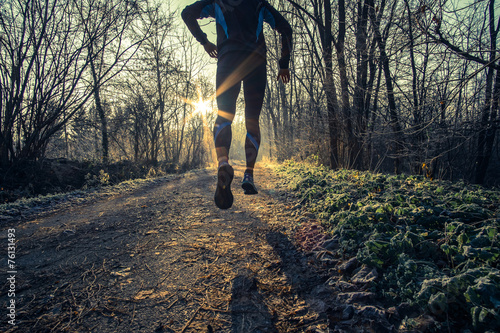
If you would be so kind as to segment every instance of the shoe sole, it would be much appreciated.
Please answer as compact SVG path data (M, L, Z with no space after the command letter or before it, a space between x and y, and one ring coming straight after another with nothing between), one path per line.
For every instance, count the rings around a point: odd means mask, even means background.
M225 165L219 168L217 178L218 176L216 191L214 196L214 200L217 207L221 209L227 209L231 207L234 199L231 190L230 186L234 176L234 172L233 168L229 165Z
M243 188L245 196L246 195L251 195L258 194L258 192L254 184L253 184L249 182L245 182L240 186Z

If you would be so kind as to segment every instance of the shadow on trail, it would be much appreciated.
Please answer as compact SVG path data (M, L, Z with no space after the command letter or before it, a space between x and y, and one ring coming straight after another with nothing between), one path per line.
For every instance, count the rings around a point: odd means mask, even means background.
M385 311L377 307L375 302L365 303L361 301L350 303L342 301L337 298L337 292L327 285L327 276L322 277L316 269L309 264L310 259L306 256L291 243L287 236L279 232L270 232L266 236L268 242L281 259L280 268L287 278L297 296L306 301L309 309L314 311L319 315L312 323L303 323L302 327L315 323L326 323L328 327L336 332L356 332L365 331L381 333L395 332L396 317L391 324L387 318ZM358 294L355 290L352 295Z
M280 260L276 263L271 263L271 269L277 271L286 278L286 284L291 287L285 294L281 295L283 289L278 286L275 292L285 298L286 308L269 308L265 301L270 296L259 287L260 279L259 275L247 268L240 269L237 276L232 280L231 299L230 303L231 333L252 333L307 332L311 325L323 323L328 324L328 314L331 310L331 302L334 298L333 292L325 283L327 278L320 275L308 262L309 258L292 243L286 235L280 232L268 232L264 237ZM305 300L306 308L301 305L296 307L299 311L293 311L295 302L300 300ZM210 327L207 332L215 332ZM287 323L283 327L283 318Z
M317 293L333 295L332 291L324 285L327 279L327 278L319 276L317 272L308 264L308 258L292 244L288 237L282 233L278 232L271 232L266 235L267 243L272 246L276 254L278 254L281 259L280 266L280 270L285 274L295 293L302 298L306 299L316 295Z
M328 322L327 315L329 306L322 300L333 300L333 294L330 288L325 286L326 278L319 275L308 263L308 258L294 246L285 234L278 232L269 232L265 236L268 243L279 257L281 261L272 268L277 269L287 278L287 284L291 286L289 301L293 303L293 299L301 299L307 302L307 311L312 310L320 315L314 319L303 321L305 312L298 312L286 318L290 325L296 326L297 330L301 331L314 322ZM231 314L231 333L251 333L278 332L277 323L277 317L283 317L283 313L275 313L275 311L282 311L286 309L269 309L264 300L264 296L259 289L257 281L260 277L248 269L242 269L232 281Z
M244 332L254 333L261 332L278 332L273 323L273 319L268 307L265 304L263 296L259 292L257 286L257 282L250 270L243 270L233 279L231 305L231 315L232 319L231 332L237 333Z

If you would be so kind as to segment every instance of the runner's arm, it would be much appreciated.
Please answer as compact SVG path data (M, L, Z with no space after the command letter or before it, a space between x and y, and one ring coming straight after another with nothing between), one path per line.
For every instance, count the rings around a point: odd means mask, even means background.
M282 38L281 53L281 57L279 61L279 65L280 69L288 69L289 67L290 56L292 48L292 29L290 25L286 19L273 7L266 1L264 1L264 5L268 12L264 16L264 21L271 25L272 28L276 30L281 34Z
M190 31L196 39L199 42L203 45L209 42L206 34L202 30L198 24L197 19L210 17L214 17L213 10L214 6L213 4L213 0L202 0L194 3L185 7L181 14L182 18Z

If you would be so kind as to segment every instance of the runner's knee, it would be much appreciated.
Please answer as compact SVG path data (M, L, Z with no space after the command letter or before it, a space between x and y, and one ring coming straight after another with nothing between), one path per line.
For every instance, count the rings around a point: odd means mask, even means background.
M245 122L246 126L247 133L249 133L256 137L260 137L260 132L259 119L257 118L246 118Z

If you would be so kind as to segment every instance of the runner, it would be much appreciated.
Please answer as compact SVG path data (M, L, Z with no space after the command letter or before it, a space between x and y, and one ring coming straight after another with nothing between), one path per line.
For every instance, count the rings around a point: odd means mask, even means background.
M222 209L229 209L234 201L230 186L235 173L229 163L228 156L232 137L231 126L236 110L236 101L243 81L245 107L245 119L247 134L245 142L246 167L242 184L245 194L257 194L258 191L254 183L253 172L261 140L260 136L259 119L262 107L266 84L266 46L263 33L263 22L267 23L282 35L281 55L278 77L283 83L288 83L290 79L289 64L292 41L292 29L284 17L265 0L200 0L186 7L182 13L182 17L192 34L204 47L206 52L213 58L218 58L216 81L216 95L218 107L218 114L214 128L214 140L219 165L217 186L214 199L217 206ZM217 30L217 45L211 43L196 20L209 17L215 18Z

